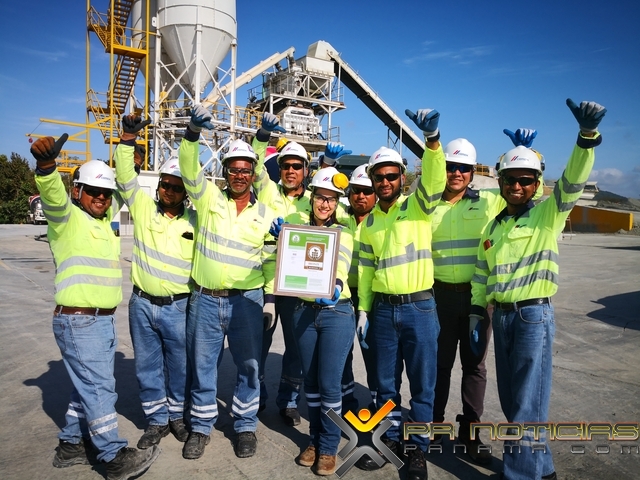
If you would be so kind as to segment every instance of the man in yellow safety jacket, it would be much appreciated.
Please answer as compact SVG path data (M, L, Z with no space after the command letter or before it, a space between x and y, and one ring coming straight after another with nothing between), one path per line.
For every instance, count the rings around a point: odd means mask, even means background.
M483 338L479 333L485 320L484 311L489 302L494 306L492 320L494 336L498 390L502 409L509 423L547 423L552 380L552 359L555 328L553 307L549 299L558 289L558 252L557 239L571 210L579 198L594 164L594 149L602 140L597 128L607 109L593 102L583 102L578 106L568 98L567 103L581 128L575 147L563 174L556 184L552 196L535 206L531 200L539 184L541 165L539 155L523 146L518 146L504 154L499 161L499 185L507 206L485 229L478 248L476 270L472 280L472 306L470 318L471 342L480 344L475 348L482 349ZM509 480L539 479L554 480L556 476L551 453L546 441L547 432L543 429L536 440L531 430L525 430L521 440L506 442L513 445L503 453L503 477Z
M271 289L275 272L274 248L265 248L265 240L270 238L269 229L275 215L271 209L257 200L251 189L257 157L251 146L241 140L232 140L222 160L224 177L229 185L223 192L212 182L207 181L199 162L199 138L202 128L213 129L211 113L200 104L193 109L190 122L180 146L179 157L180 170L185 186L198 214L198 228L192 273L194 289L191 297L187 322L187 353L191 369L191 399L190 416L191 432L183 450L183 458L194 459L202 457L217 415L217 362L226 336L237 371L237 380L231 410L237 435L234 441L234 450L237 457L242 458L253 456L257 448L256 430L260 396L259 369L263 336L263 287Z
M43 210L48 222L47 234L56 267L53 331L68 373L74 386L66 416L66 425L59 434L59 445L52 464L59 468L92 463L93 447L98 451L97 460L107 463L107 479L123 479L143 473L155 460L161 451L154 446L146 450L128 449L126 440L118 436L118 424L115 404L117 397L115 390L114 363L117 340L115 311L122 298L122 274L119 262L120 244L111 227L113 212L119 210L119 205L112 205L112 197L116 188L113 172L104 162L93 160L81 165L71 200L67 194L55 161L68 136L64 134L56 142L51 136L38 139L30 149L36 160L36 183L41 196Z
M194 230L196 226L196 212L184 205L186 195L177 160L169 159L160 169L160 176L155 200L141 188L135 170L134 154L137 135L151 120L142 121L139 116L127 115L122 118L123 131L115 154L117 183L134 221L134 242L132 255L131 278L133 290L129 303L129 325L134 350L136 370L142 406L148 425L137 446L144 449L157 444L170 432L182 443L189 437L184 421L184 412L187 366L186 341L186 322L190 289L189 283L194 249Z

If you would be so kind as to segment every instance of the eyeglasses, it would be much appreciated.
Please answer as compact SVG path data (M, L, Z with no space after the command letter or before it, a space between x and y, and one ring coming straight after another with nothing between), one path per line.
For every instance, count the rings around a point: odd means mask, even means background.
M252 169L248 169L236 168L232 167L227 169L228 174L232 176L241 176L239 175L245 176L249 176L253 174L253 170Z
M387 174L373 174L373 179L376 183L380 183L384 180L386 179L387 181L391 182L395 181L399 179L401 175L400 173L389 173Z
M291 169L298 171L302 169L303 169L304 165L301 163L284 163L280 164L280 169L285 171Z
M96 198L100 196L101 195L103 195L105 199L107 199L111 198L113 194L113 190L107 189L103 189L86 186L84 186L82 191L92 197Z
M506 176L501 177L505 183L511 186L515 185L517 183L523 187L529 186L535 183L537 179L533 177L520 177Z
M330 206L335 206L337 203L338 199L335 197L327 197L322 195L316 194L314 196L314 200L317 204L321 205L325 203L325 202Z
M369 187L359 187L351 186L350 188L350 192L355 195L363 194L367 196L375 194L373 188Z
M169 191L167 190L172 190L176 193L182 193L185 191L185 187L180 185L176 185L166 182L160 182L159 184L162 189Z
M473 170L473 166L464 164L447 163L446 166L446 171L450 173L454 173L457 170L462 174L470 172Z

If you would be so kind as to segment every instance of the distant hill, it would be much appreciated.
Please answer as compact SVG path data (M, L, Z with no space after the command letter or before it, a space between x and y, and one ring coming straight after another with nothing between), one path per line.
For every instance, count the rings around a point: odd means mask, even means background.
M597 207L606 208L614 208L635 211L640 211L640 200L629 198L610 192L601 190L594 196L593 200L597 201Z

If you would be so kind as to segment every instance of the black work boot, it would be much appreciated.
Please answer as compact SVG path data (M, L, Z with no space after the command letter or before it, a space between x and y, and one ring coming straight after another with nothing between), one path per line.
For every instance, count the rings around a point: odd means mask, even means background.
M52 463L55 468L64 468L76 465L93 465L98 463L96 452L89 440L84 439L78 444L74 444L61 440L56 450L56 454Z
M291 426L298 426L301 422L301 418L298 409L294 408L285 408L280 410L280 414L283 418L286 425Z
M492 455L485 447L483 443L480 439L479 432L476 432L475 439L471 440L470 435L470 425L465 423L461 423L458 432L458 442L466 446L466 452L472 461L480 465L489 465L492 461Z
M255 433L250 431L248 432L242 432L238 433L237 437L234 443L234 452L238 458L247 458L252 456L256 453L257 447L257 439Z
M210 440L210 436L202 433L196 432L192 432L189 436L183 448L183 458L188 459L196 459L200 458L204 454L205 446L209 444Z
M356 461L355 466L360 469L366 471L371 471L376 470L382 468L384 464L380 466L375 462L373 460L370 456L365 454ZM399 442L393 440L382 438L383 443L397 456L402 459L402 450ZM385 460L385 464L390 462L383 454L382 456Z
M170 430L174 437L179 441L183 443L186 442L189 436L189 432L187 429L183 419L181 418L174 420L170 420L169 425Z
M160 453L160 448L155 445L145 450L140 450L126 447L121 449L117 454L115 458L106 464L107 474L107 480L126 480L130 478L141 474L149 468L156 459Z
M168 435L170 430L169 425L149 425L142 436L139 440L137 444L137 448L142 449L146 449L159 444L162 438Z
M424 453L419 447L414 450L410 450L408 453L408 465L407 480L428 480L428 475L426 461Z

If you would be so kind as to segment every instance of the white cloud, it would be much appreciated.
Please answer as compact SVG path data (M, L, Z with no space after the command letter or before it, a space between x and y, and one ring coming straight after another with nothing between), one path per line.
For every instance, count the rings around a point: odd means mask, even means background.
M640 198L640 166L635 166L631 172L624 172L618 169L612 168L606 168L592 171L589 180L598 182L598 189L607 191L632 198Z
M456 50L430 51L429 46L436 42L423 42L422 46L424 47L425 52L403 60L403 63L410 64L427 61L440 60L449 60L459 64L467 64L471 63L476 59L480 57L490 55L492 52L492 47L486 46L481 46L469 47Z

